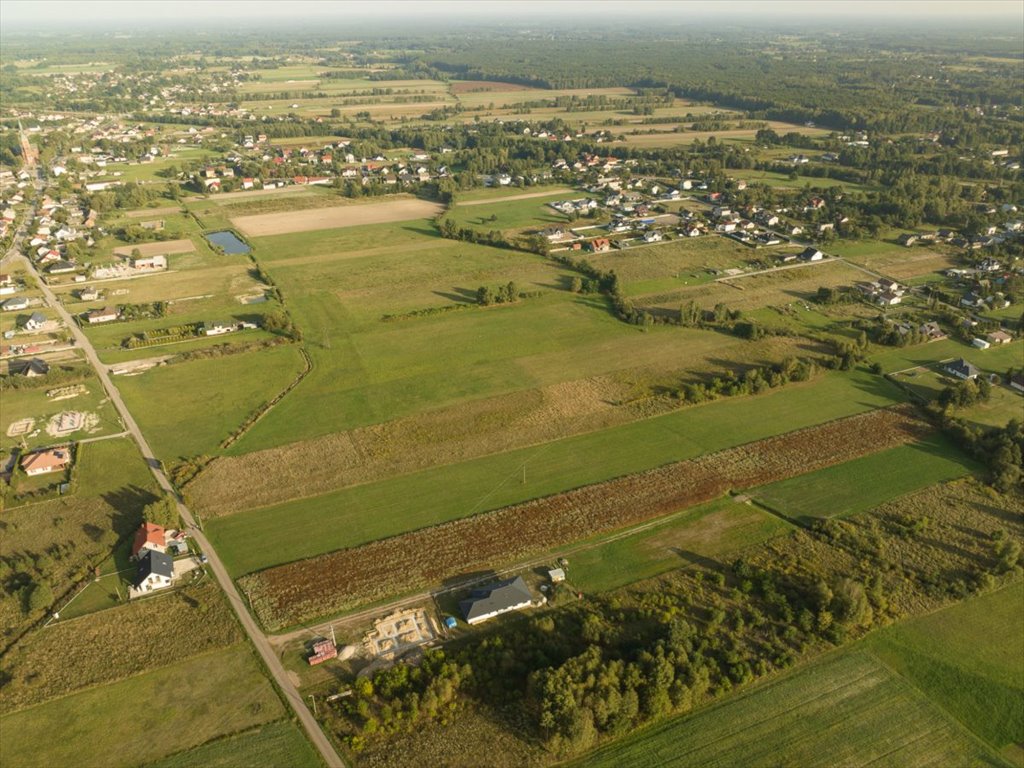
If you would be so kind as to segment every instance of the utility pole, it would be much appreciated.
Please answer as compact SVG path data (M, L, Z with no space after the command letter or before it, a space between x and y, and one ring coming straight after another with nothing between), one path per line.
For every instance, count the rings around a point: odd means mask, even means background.
M332 642L335 647L337 647L337 645L335 633L334 629L333 624L331 624Z
M314 717L318 716L315 695L311 695L308 697L312 700L314 712Z
M523 472L522 475L522 485L526 485L527 481L526 476L526 464L525 461L522 467Z

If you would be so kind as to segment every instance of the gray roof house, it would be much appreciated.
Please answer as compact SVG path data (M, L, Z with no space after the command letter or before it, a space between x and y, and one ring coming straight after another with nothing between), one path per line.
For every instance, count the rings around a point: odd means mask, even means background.
M977 368L962 358L960 358L947 364L944 369L952 375L962 379L973 379L977 378L980 372Z
M518 577L497 582L472 590L469 598L460 602L460 607L467 623L471 625L482 622L501 614L527 607L532 603L533 596L522 578Z
M173 561L170 555L148 548L140 558L135 583L136 591L150 591L170 586L173 578Z

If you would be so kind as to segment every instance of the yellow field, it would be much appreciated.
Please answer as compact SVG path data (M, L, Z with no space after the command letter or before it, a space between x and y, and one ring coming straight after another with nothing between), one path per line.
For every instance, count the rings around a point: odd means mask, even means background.
M256 237L393 222L434 217L444 211L444 205L417 199L408 199L393 202L303 210L289 212L235 217L230 220L244 235Z

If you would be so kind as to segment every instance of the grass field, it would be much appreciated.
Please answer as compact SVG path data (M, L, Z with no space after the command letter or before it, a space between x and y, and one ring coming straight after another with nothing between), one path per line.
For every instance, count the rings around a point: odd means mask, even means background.
M26 446L30 448L53 445L64 440L77 440L120 432L122 428L115 410L108 400L98 379L89 377L83 384L87 390L81 394L64 399L57 399L46 396L49 390L61 388L59 386L17 390L4 390L2 394L3 407L0 411L0 451L6 452L16 446ZM92 426L61 436L48 434L47 425L50 418L69 411L75 411L93 415L95 420ZM28 434L9 436L8 429L12 424L27 418L35 419L32 429Z
M576 199L588 195L578 192L556 192L550 195L489 203L475 200L469 205L455 205L448 210L446 216L461 227L469 227L488 231L493 229L505 231L511 230L538 229L557 224L565 224L569 221L566 216L550 207L547 203L567 199ZM580 220L580 226L586 226L586 220Z
M67 696L0 718L0 762L11 768L48 768L55 765L109 766L113 768L136 766L219 737L279 719L284 713L282 705L246 645L236 645L128 679Z
M820 517L839 517L867 511L893 498L933 484L950 480L982 469L977 463L967 457L949 440L938 434L925 441L904 445L811 473L749 491L748 495L789 517L804 520Z
M731 496L695 507L666 521L574 553L570 558L569 579L573 587L588 592L607 591L709 558L714 559L724 558L743 549L789 531L791 527L779 518L749 504L737 503Z
M851 375L829 375L803 386L794 385L759 397L739 398L686 409L623 426L369 484L209 521L206 529L230 571L236 575L426 526L653 467L886 405L901 397L893 386L878 378L858 373ZM311 525L319 531L315 538L308 535ZM520 481L526 466L527 484Z
M914 768L928 766L990 766L994 756L932 703L867 653L854 650L831 655L784 677L755 688L691 716L667 720L599 750L573 765L597 768L627 765L660 766L664 768L755 766L863 766L879 764Z
M179 363L150 370L140 376L122 377L117 380L118 389L157 454L166 461L219 451L219 443L239 426L257 407L269 401L296 378L303 367L301 353L292 345L283 345L271 349Z
M266 766L287 766L291 768L320 768L322 762L297 725L290 721L278 721L240 734L215 740L189 750L146 764L145 768L194 768L199 765L205 768L262 768Z
M1024 583L1019 581L1000 590L878 632L866 641L865 646L896 673L908 681L986 742L1017 763L1023 756L1011 746L1024 744L1024 614Z

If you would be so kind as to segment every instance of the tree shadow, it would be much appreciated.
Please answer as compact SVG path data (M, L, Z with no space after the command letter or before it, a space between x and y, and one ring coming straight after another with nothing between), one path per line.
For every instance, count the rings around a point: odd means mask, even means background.
M145 506L158 500L158 496L148 490L135 485L120 487L122 488L102 494L101 498L115 511L111 518L113 530L120 536L128 535L140 524L142 511Z
M436 290L432 293L457 303L476 303L476 291L467 288L453 287L450 292Z
M707 570L715 572L726 573L728 569L726 565L717 561L694 552L676 547L669 547L669 551L678 556L682 559L692 564L697 565Z

